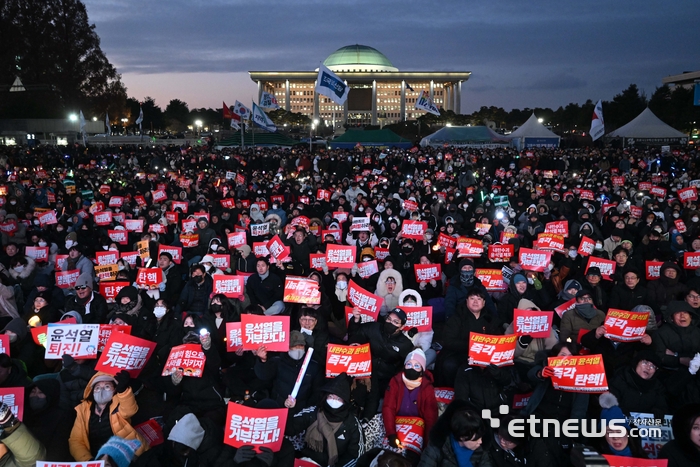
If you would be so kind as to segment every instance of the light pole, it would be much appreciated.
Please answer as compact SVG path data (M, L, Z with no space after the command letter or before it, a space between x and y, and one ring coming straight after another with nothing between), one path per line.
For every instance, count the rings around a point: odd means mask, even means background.
M197 120L196 122L195 120L195 124L198 129L198 133L197 136L201 136L201 130L203 123L201 120Z
M318 125L319 121L318 119L314 119L311 125L310 131L309 144L309 149L311 154L313 150L312 147L313 142L312 141L312 133L316 126Z
M124 134L126 137L127 133L127 128L128 118L122 118L121 121L123 124L124 130Z

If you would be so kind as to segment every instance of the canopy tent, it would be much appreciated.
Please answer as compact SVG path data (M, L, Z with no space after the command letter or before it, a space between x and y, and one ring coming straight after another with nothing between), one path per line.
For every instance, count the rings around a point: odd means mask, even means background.
M681 132L668 125L661 120L647 107L646 109L630 122L614 131L607 133L606 138L622 138L630 144L638 143L647 144L685 144L688 139L688 135Z
M539 147L552 148L559 147L560 141L560 137L548 129L540 123L534 113L522 126L507 136L518 150L533 147Z
M487 127L483 126L453 126L449 127L445 127L432 134L427 136L421 140L420 144L422 147L431 146L435 147L445 145L465 147L498 147L507 146L508 142L507 138L496 133Z
M290 147L300 142L290 138L289 138L282 134L276 132L272 133L268 132L256 132L254 135L251 131L244 132L244 146L255 146L278 147ZM232 134L229 138L222 140L217 144L217 148L236 146L241 146L241 136L240 131L237 132Z
M410 148L413 146L410 140L405 139L388 129L383 129L379 130L348 130L343 135L339 136L330 142L331 149L343 149L352 148L358 145L374 147L387 147Z

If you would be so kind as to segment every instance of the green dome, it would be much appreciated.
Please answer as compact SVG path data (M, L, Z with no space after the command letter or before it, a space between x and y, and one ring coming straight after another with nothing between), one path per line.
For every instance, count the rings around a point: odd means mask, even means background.
M371 47L357 44L343 47L335 51L324 61L324 65L333 71L360 71L364 72L371 71L398 71L384 54Z

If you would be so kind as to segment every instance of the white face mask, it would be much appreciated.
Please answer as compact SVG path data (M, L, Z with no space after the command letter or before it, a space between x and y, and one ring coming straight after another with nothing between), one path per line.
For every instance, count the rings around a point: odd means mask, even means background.
M569 250L569 252L568 254L570 258L576 258L577 254L577 251L575 250Z
M602 243L596 243L595 249L600 250L603 248L603 247Z
M103 248L104 251L108 251L109 250L109 246L108 245L104 245Z
M71 240L66 240L65 242L65 246L67 249L71 248L74 244L75 243Z
M345 290L347 287L347 282L343 281L338 281L336 285L338 289L343 290Z
M312 335L313 333L313 331L302 327L300 330L300 332L301 332L308 335Z
M40 241L39 243L38 241L38 246L41 247L45 247L47 246L47 242L44 242Z
M165 307L155 307L153 311L155 317L158 319L162 318L166 313L166 311L167 311Z
M110 401L112 400L114 394L112 389L105 389L99 392L93 392L93 396L97 404L106 404Z
M22 265L17 265L19 266L15 266L14 269L15 271L20 272L24 270L24 266Z
M693 217L691 220L696 223L700 221L700 218L696 217Z
M329 398L327 398L326 401L327 405L333 409L338 409L344 405L344 402L340 400Z
M534 278L530 277L529 278L528 276L527 281L530 285L533 285L534 283Z
M292 349L288 351L289 356L294 360L298 361L299 360L303 357L305 353L305 349Z

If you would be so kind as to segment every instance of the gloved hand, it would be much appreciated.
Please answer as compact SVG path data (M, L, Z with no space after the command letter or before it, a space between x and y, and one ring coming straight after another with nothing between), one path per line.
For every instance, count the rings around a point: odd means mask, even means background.
M697 373L700 368L700 353L696 353L694 357L690 362L689 367L689 373L692 375L698 374Z
M389 446L396 448L397 448L400 446L400 442L397 436L398 435L389 435L388 438L388 442Z
M546 366L546 367L543 368L541 372L541 376L544 378L549 378L553 376L554 374L554 369L551 367Z
M273 451L269 448L265 447L260 447L260 453L258 453L256 457L269 467L271 467L274 459L274 455Z
M253 459L256 454L253 446L249 445L244 445L237 450L234 456L233 461L237 464L241 464L249 461Z
M67 354L63 354L62 357L63 368L68 369L70 368L76 363L74 358Z
M125 370L121 370L115 377L117 384L115 389L117 393L121 393L125 391L129 387L130 379L131 379L130 374Z
M518 337L518 342L521 346L522 347L526 347L532 342L533 338L532 336L523 335Z
M209 350L211 346L212 342L210 333L206 333L208 334L202 335L200 337L200 341L203 349L205 350Z
M498 376L500 372L500 368L497 366L493 364L491 364L487 366L486 369L493 378L494 376L494 378Z
M7 404L3 403L0 406L0 439L4 438L10 434L19 426L20 422L13 414L10 407Z
M408 334L409 338L412 338L419 332L417 328L415 327L413 327L408 330Z
M172 383L176 386L180 384L182 381L184 375L183 374L182 370L178 369L171 374L171 379Z

